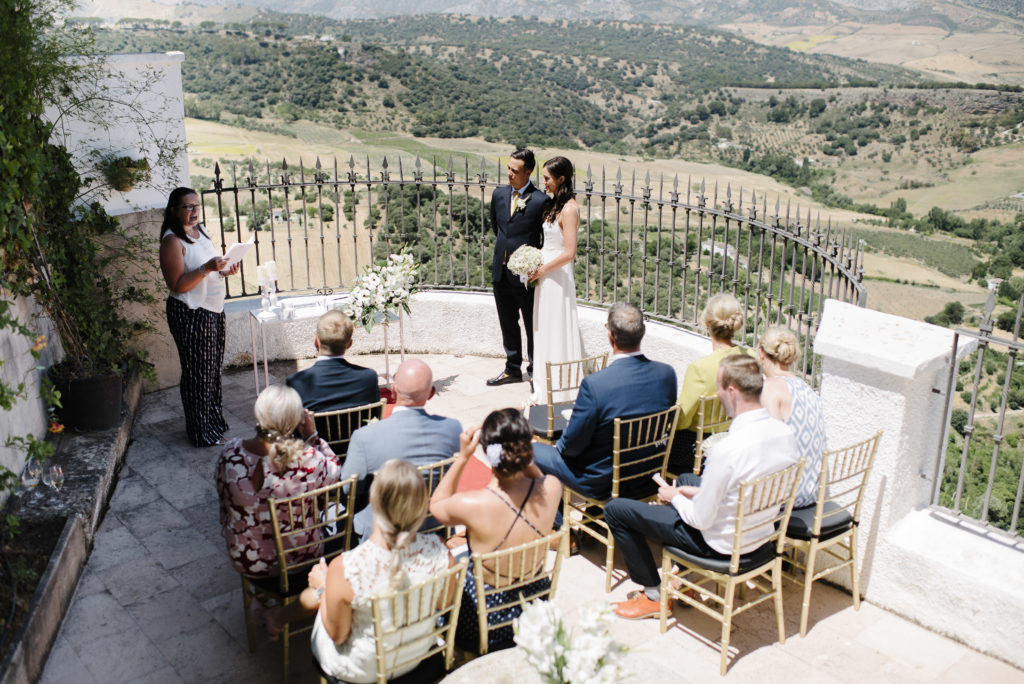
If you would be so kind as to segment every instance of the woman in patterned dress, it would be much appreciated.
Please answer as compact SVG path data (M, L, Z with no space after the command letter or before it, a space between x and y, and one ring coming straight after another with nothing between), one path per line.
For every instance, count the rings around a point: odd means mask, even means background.
M257 426L255 436L248 439L233 439L224 446L217 465L216 480L220 501L220 520L229 555L236 570L252 579L270 581L273 589L277 589L278 564L268 500L296 495L337 482L340 474L340 463L328 444L317 436L311 414L303 408L301 398L295 390L282 384L269 386L258 396L254 408ZM255 622L264 622L273 637L288 617L269 612L264 616L257 602L253 602ZM293 437L297 428L305 441ZM319 553L314 545L310 550L313 558Z
M771 416L785 422L792 427L796 435L801 458L806 461L795 504L798 508L815 504L826 437L820 397L804 380L796 376L791 369L799 357L799 345L796 335L786 327L770 326L762 336L757 350L765 378L761 398L762 404Z
M526 543L551 533L554 519L562 498L562 485L556 477L543 474L533 462L532 435L529 424L517 409L507 408L489 413L480 429L472 428L460 434L460 452L431 497L430 512L440 523L451 526L464 524L470 553L477 551L485 553ZM470 562L455 641L463 648L476 652L479 648L477 608L477 589ZM456 493L460 476L479 443L483 445L493 473L486 488ZM518 591L496 593L488 597L488 608L508 604L508 608L488 615L490 624L518 616L521 611ZM495 650L513 646L513 630L509 625L488 632L488 650ZM520 589L525 593L532 593L549 581L545 578ZM493 575L485 566L484 573L485 581Z

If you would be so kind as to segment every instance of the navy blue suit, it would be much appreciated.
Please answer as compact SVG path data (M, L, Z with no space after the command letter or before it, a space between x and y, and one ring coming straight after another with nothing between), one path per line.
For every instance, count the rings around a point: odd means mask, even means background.
M614 419L636 417L667 409L676 402L676 375L671 366L639 356L619 358L603 370L588 376L582 382L568 425L554 447L538 443L534 445L536 463L543 472L557 476L563 483L584 494L596 498L607 498L611 491Z
M373 370L350 363L342 357L317 360L310 368L294 373L287 378L286 384L298 392L305 408L315 412L332 411L377 402L380 398L377 373Z
M527 371L532 373L533 334L532 329L534 291L524 286L518 276L508 271L506 264L516 249L523 245L540 247L542 240L543 211L549 199L546 194L530 183L523 189L522 200L526 202L523 208L510 215L513 189L507 185L496 188L492 194L490 209L491 222L496 234L495 248L492 263L492 284L506 358L506 372L514 376L521 376L523 356L519 321L522 317L526 332L529 361Z

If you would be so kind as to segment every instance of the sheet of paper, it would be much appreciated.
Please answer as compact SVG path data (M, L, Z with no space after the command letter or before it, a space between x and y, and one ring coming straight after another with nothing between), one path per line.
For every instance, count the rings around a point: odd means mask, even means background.
M221 272L226 272L245 256L254 245L254 241L251 237L249 241L243 242L237 242L229 247L224 256L226 263Z

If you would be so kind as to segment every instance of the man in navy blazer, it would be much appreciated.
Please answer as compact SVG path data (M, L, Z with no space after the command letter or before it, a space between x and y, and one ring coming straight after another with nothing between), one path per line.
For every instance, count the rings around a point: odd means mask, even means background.
M613 355L608 366L603 370L588 376L582 382L569 422L555 446L534 444L535 461L543 473L555 475L565 484L585 495L603 499L611 495L614 419L634 417L668 409L676 402L676 373L669 364L648 360L639 350L645 330L642 311L633 304L618 302L609 309L607 325Z
M420 359L408 358L396 371L393 384L396 396L396 404L390 417L360 428L353 432L341 473L341 479L357 474L356 514L354 520L354 530L363 540L369 536L373 527L373 515L368 503L368 491L374 475L389 459L404 459L417 466L430 464L450 457L460 449L459 438L462 428L458 420L429 414L424 409L425 403L435 394L431 369Z
M491 223L497 235L492 263L492 285L506 359L505 369L497 376L486 381L491 386L523 381L522 367L523 353L519 322L521 317L526 333L528 360L527 372L532 375L534 291L522 283L519 277L507 269L508 260L521 245L540 247L543 233L543 212L548 199L547 195L530 182L530 176L535 167L535 157L530 149L517 149L511 154L507 167L509 185L496 188L492 195L490 206Z
M342 357L345 352L352 345L353 323L343 312L332 310L324 314L318 321L314 345L320 355L310 368L294 373L287 378L286 384L298 392L305 408L315 412L325 412L377 402L380 398L377 373L373 370L350 363Z

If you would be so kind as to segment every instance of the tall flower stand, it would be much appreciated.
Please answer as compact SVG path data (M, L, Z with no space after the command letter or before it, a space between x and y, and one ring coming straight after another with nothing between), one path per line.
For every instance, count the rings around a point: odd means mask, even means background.
M390 370L389 351L390 347L389 340L389 331L391 322L397 320L399 325L400 363L404 361L405 350L404 341L404 316L403 312L400 308L397 313L390 311L386 312L384 319L381 322L383 326L385 366L385 381L390 382L393 378Z

